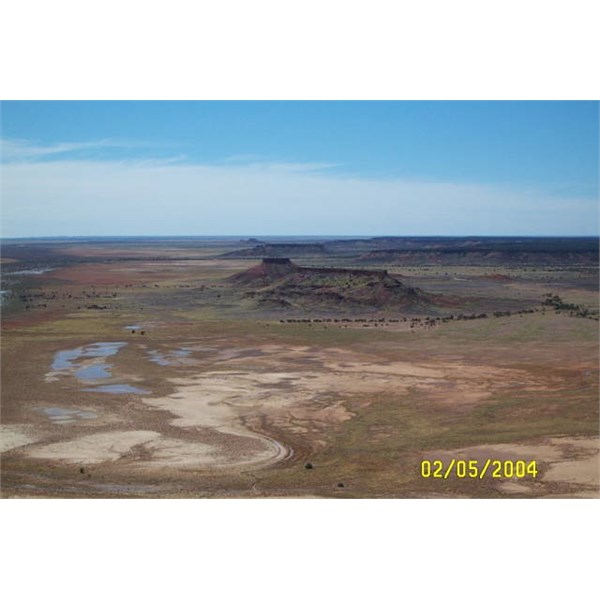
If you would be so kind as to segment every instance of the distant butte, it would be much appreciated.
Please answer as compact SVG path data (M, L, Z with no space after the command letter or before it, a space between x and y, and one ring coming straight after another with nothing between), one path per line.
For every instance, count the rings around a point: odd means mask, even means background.
M327 254L327 250L324 244L318 243L275 243L271 244L263 243L253 247L229 252L221 255L220 258L269 258L305 256L321 256Z

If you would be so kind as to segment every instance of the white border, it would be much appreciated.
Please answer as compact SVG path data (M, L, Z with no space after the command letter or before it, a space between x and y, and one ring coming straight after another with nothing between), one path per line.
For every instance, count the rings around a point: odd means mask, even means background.
M597 24L597 3L593 0L501 0L393 0L287 0L152 1L114 0L82 2L74 0L24 0L3 4L0 26L1 99L473 99L600 99L600 83L596 73L600 46Z
M7 598L143 598L189 597L226 598L374 598L405 597L413 599L450 598L585 598L597 587L597 547L600 531L596 501L522 501L518 500L478 501L321 501L317 500L195 501L56 501L2 502L2 539L0 559L3 569L2 587Z
M597 57L600 52L594 1L514 1L313 1L128 2L111 0L95 2L21 0L3 6L0 28L0 99L599 99ZM154 597L261 598L381 597L404 596L411 598L586 597L597 587L594 559L600 532L596 501L243 501L175 501L1 501L1 589L8 598Z

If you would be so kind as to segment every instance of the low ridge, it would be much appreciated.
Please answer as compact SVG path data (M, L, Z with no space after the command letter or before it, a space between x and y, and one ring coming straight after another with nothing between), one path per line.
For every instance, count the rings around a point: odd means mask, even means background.
M486 266L532 266L571 265L593 266L598 264L598 249L578 249L562 250L542 248L506 249L500 247L488 248L475 248L410 249L374 250L361 256L356 260L368 264L393 264L411 266L427 265Z

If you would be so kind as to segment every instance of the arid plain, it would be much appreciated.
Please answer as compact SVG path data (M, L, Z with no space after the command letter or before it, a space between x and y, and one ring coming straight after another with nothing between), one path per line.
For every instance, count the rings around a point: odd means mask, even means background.
M350 240L156 239L13 241L2 245L2 266L1 481L3 497L243 497L428 498L503 497L598 497L599 474L598 451L598 239L379 238ZM537 461L537 477L422 477L421 460L478 460L482 465L487 459Z

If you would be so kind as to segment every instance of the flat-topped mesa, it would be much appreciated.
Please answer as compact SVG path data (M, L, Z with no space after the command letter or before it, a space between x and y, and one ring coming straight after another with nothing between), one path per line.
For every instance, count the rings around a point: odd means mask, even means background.
M302 267L292 262L290 258L263 258L261 263L267 269L274 265L285 265L298 272L308 273L331 274L342 274L362 276L371 276L381 278L387 277L389 272L385 269L370 270L364 269L353 269L337 267Z
M260 284L264 285L292 274L297 274L304 277L309 277L313 275L317 277L341 275L347 277L353 277L383 281L388 279L399 283L389 275L387 270L350 269L334 267L300 267L288 258L263 258L261 263L245 271L232 276L230 280L238 283L251 284Z
M307 273L324 274L341 274L368 277L374 277L379 279L383 279L389 277L388 271L385 269L373 270L340 268L318 267L297 267L298 271Z
M408 307L428 304L430 300L428 295L418 289L406 286L386 270L367 270L351 268L303 267L297 265L287 258L264 258L261 263L228 279L233 283L245 287L244 297L255 300L259 305L286 308L294 307L304 309L309 308L330 309L344 307L371 308L375 309Z
M264 258L261 263L245 271L236 274L229 278L229 280L237 283L248 284L267 284L271 281L273 281L295 272L300 268L288 258Z

